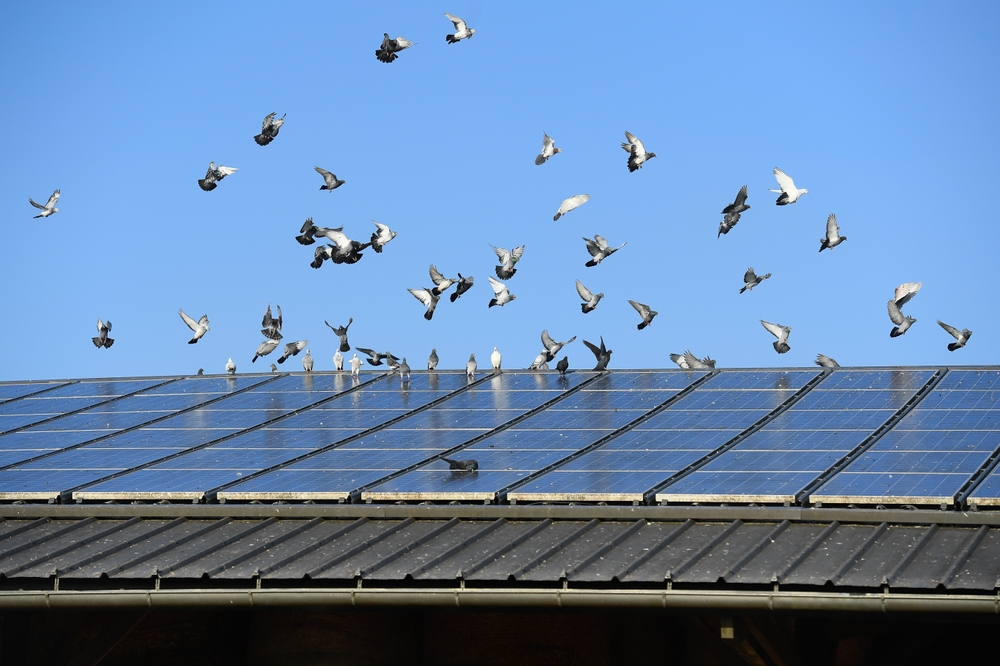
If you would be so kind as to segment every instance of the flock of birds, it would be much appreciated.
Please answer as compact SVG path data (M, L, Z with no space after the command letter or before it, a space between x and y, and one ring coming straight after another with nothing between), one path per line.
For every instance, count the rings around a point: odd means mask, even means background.
M330 228L318 226L308 217L295 238L300 245L309 246L322 239L328 242L315 247L311 266L319 270L327 260L334 264L356 264L368 247L378 254L398 235L385 224L372 220L376 228L366 243L349 238L342 227ZM428 271L432 287L409 288L409 292L425 307L424 318L431 321L442 295L454 285L449 301L454 302L474 286L474 276L447 277L431 263ZM526 246L509 249L493 246L499 262L489 280L493 294L488 307L504 306L517 299L506 283L514 277ZM918 320L903 313L901 308L919 292L922 282L900 284L887 304L888 316L894 325L889 335L894 338L903 335ZM251 363L274 352L281 345L283 318L280 305L274 317L269 304L262 320L263 341L256 350ZM390 373L397 372L403 382L409 380L410 367L404 357L357 346L370 366L386 365ZM724 206L716 237L730 233L747 210L748 188L744 184L732 204ZM621 147L628 155L626 166L633 174L655 157L634 134L627 131ZM773 173L778 185L776 206L795 204L809 190L797 187L791 177L775 166ZM529 367L534 370L547 370L562 348L576 340L556 342L545 329L541 334L542 350ZM626 245L613 246L600 234L584 239L590 258L584 266L595 267ZM380 62L391 63L415 43L400 36L392 40L386 32L375 56ZM277 136L286 119L270 112L263 120L260 133L253 137L258 146L268 146ZM214 191L222 180L239 170L212 162L198 184L203 191ZM302 368L311 373L315 363L305 339L285 344L278 365L303 351ZM352 349L347 336L353 318L344 326L327 325L340 340L333 362L337 371L344 371L345 353ZM819 251L836 248L848 239L840 233L835 213L828 216ZM669 356L682 369L713 369L717 362L709 357L699 359L690 350ZM791 327L762 320L761 325L776 338L772 345L779 355L788 352ZM188 344L196 344L210 329L208 315L195 320L180 309L179 316L193 334ZM456 32L445 35L448 44L456 44L477 34L462 18L446 13ZM584 315L595 310L605 294L592 292L577 279L576 285ZM584 345L595 355L597 371L606 369L612 354L601 337L599 346L583 339ZM964 347L973 333L967 329L960 330L938 320L938 324L956 340L948 345L950 352ZM30 204L41 211L35 218L48 217L59 212L60 189L56 189L43 206L29 197ZM552 220L556 220L588 202L590 196L582 193L563 200ZM546 132L534 164L541 166L561 151ZM116 342L109 336L113 324L97 320L98 335L92 338L95 347L109 349ZM637 330L648 328L658 313L648 305L628 300L641 319ZM324 181L319 190L332 192L346 183L330 171L318 166L314 168ZM757 274L751 266L745 273L741 294L758 286L772 274ZM358 377L364 362L355 354L349 361L352 377ZM814 362L823 367L840 367L836 360L819 353ZM502 357L496 346L490 358L493 372L501 371ZM466 365L467 376L473 380L479 367L472 353ZM436 370L439 359L435 348L428 357L427 370ZM562 375L570 368L566 355L555 366ZM236 364L230 357L225 367L228 374L236 373ZM471 461L447 461L458 468ZM272 362L271 371L277 373L277 366Z

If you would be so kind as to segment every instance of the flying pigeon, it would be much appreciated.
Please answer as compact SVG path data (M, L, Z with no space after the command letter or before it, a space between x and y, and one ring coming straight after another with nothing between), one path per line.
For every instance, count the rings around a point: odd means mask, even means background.
M557 363L556 368L560 375L565 375L568 369L569 365L568 360L568 356L565 356Z
M946 331L956 339L956 342L950 343L948 345L948 351L954 351L965 346L972 333L969 329L964 329L960 331L954 327L953 327L938 320L937 323Z
M821 243L820 252L827 248L832 249L848 238L839 234L839 228L835 214L829 214L826 224L826 237L820 239Z
M490 276L489 279L491 285L495 293L495 297L489 301L489 306L490 308L496 305L502 306L516 299L516 295L510 293L507 286Z
M589 341L583 340L584 343L594 354L597 360L597 364L594 369L596 371L602 371L606 369L611 357L612 351L607 349L602 336L600 340L601 344L599 348Z
M887 303L888 314L891 321L896 325L890 332L890 337L894 338L902 335L917 321L914 317L905 316L901 311L896 301L890 299Z
M751 266L745 273L744 278L745 286L741 288L739 293L743 293L746 291L751 291L754 287L759 285L762 281L771 277L772 273L767 273L763 275L759 276L755 273L753 268Z
M642 322L637 325L638 330L641 330L650 325L653 319L659 312L653 310L647 305L628 299L629 304L637 311L642 318Z
M446 35L446 43L453 44L457 43L461 40L470 38L476 33L475 29L468 28L466 22L462 19L446 12L445 15L453 24L456 31L455 33Z
M383 246L397 236L397 232L393 231L386 225L373 220L371 221L377 226L377 232L373 232L370 242L372 249L377 253L381 253Z
M565 346L576 340L576 335L564 342L558 342L553 340L546 329L541 332L541 341L543 345L543 349L542 354L545 362L553 360L558 352Z
M502 356L497 347L495 347L493 352L491 355L491 362L494 373L500 372L501 368Z
M355 349L369 356L367 360L368 363L373 366L378 366L382 365L382 360L387 358L387 354L378 353L373 350L364 348L357 348Z
M628 143L621 143L623 149L629 152L629 156L627 165L630 172L634 172L642 167L643 163L655 157L655 153L646 151L642 142L627 130L625 134Z
M97 323L97 329L100 335L91 339L96 348L104 347L109 349L114 343L114 339L108 337L112 327L112 324L110 320L105 324L100 318Z
M466 366L467 378L470 379L475 379L475 373L478 367L478 365L475 359L475 353L471 354Z
M450 299L451 302L455 302L458 298L472 287L474 283L474 276L463 277L460 272L458 275L458 281L456 284L456 291L451 294Z
M316 269L321 268L325 260L331 259L336 248L330 245L321 245L314 249L314 259L309 265Z
M282 355L278 360L278 365L283 363L290 357L296 355L308 346L308 340L301 340L286 344Z
M407 362L404 356L401 362L398 367L398 371L400 376L401 383L410 381L410 367Z
M609 246L606 240L602 236L595 234L594 239L584 238L588 251L593 258L584 265L588 267L593 267L599 264L605 259L622 248L627 242L616 248Z
M726 213L723 220L720 222L717 237L728 233L738 222L740 218L740 213Z
M353 318L350 318L348 324L342 327L334 327L324 320L324 322L338 337L340 341L339 350L341 352L345 352L350 351L351 348L348 341L348 329L353 322Z
M670 354L670 359L683 369L714 369L716 365L716 361L707 356L703 359L699 359L692 354L688 349L684 354Z
M276 120L276 113L269 113L263 121L261 133L253 137L255 141L259 146L266 146L278 135L280 128L284 122L285 114L281 118Z
M495 267L495 271L498 278L505 280L509 279L518 271L514 267L523 254L525 246L522 245L509 252L505 249L492 246L500 261L501 265Z
M210 330L208 316L204 314L197 322L189 316L181 309L179 309L179 315L187 326L194 332L194 336L187 343L194 344Z
M397 53L415 44L400 36L395 39L390 39L388 33L384 33L383 41L379 49L374 52L378 60L384 63L391 63L398 57Z
M785 353L791 349L787 342L788 337L791 331L791 327L770 323L760 319L763 327L778 339L773 344L774 349L780 354Z
M230 356L225 367L227 373L233 376L236 372L236 365Z
M411 289L407 290L424 305L428 308L423 315L426 320L430 321L441 297L432 289Z
M901 307L910 301L919 291L922 285L922 282L913 283L913 281L899 285L895 290L893 300L897 307Z
M830 368L836 368L840 367L839 363L835 360L829 357L822 354L818 354L815 360L815 364L821 367Z
M476 472L479 467L478 461L474 459L462 460L454 460L442 457L441 460L449 464L449 469L459 472Z
M257 349L251 363L256 361L260 357L266 356L275 350L280 343L276 340L269 339L262 342Z
M360 369L362 365L362 361L358 357L356 352L350 362L352 368L351 375L353 377L360 377Z
M433 349L428 358L427 367L428 371L435 371L437 367L439 362L439 358L435 349Z
M337 372L343 371L344 362L344 358L341 352L339 350L333 355L334 366Z
M277 374L278 370L277 366L273 363L271 363L270 366L272 374Z
M59 212L59 209L55 207L61 195L61 191L57 188L50 196L45 205L39 204L29 197L29 203L42 211L40 214L34 216L33 220L42 217L46 217Z
M745 203L748 196L747 186L745 184L739 191L733 203L726 206L721 212L726 215L730 214L734 214L738 215L750 209L750 206Z
M303 370L308 373L313 371L314 364L314 360L311 354L309 349L307 349L303 358L302 361Z
M576 280L576 289L579 295L584 302L581 304L582 312L586 314L594 310L604 295L604 293L594 294L590 291L578 280Z
M535 158L535 165L543 165L547 160L555 154L563 151L559 148L555 147L553 139L543 132L543 145L541 153Z
M458 278L447 278L437 270L435 266L432 263L429 268L429 275L435 286L431 291L438 296L445 291L453 284L457 282Z
M317 228L313 222L313 219L309 216L303 224L300 230L300 235L295 237L298 242L303 245L310 245L316 243L315 236Z
M780 188L779 190L770 189L770 191L780 194L776 201L776 205L782 206L795 203L799 199L801 195L808 193L808 189L797 189L791 177L787 176L784 172L777 167L774 167L773 172Z
M282 340L281 328L283 319L280 305L276 306L278 314L277 318L273 318L269 304L262 320L262 328L261 333L266 337L273 340Z
M337 264L355 264L362 256L361 251L371 244L352 240L343 233L343 227L334 228L316 227L314 232L315 236L327 238L335 244L329 248L329 259Z
M338 177L333 173L327 170L317 166L313 168L324 178L324 185L321 185L320 190L326 190L331 192L345 183L346 181L338 179Z
M581 194L563 200L557 212L553 218L555 222L562 216L587 202L590 198L590 194Z
M214 162L210 162L205 178L197 180L199 185L204 191L209 191L214 190L217 186L217 182L234 173L239 169L220 165L217 169Z

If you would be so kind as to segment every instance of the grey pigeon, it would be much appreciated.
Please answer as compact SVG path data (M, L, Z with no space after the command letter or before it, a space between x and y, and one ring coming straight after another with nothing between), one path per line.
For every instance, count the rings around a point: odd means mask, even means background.
M339 347L339 352L345 352L350 351L351 347L348 341L348 329L353 322L353 318L349 318L349 321L347 325L342 327L334 327L324 320L324 322L338 337L340 342Z
M308 373L313 371L314 364L314 360L308 348L306 351L302 361L303 370Z
M61 191L57 188L49 197L45 205L39 204L29 197L29 203L36 208L41 210L42 212L34 216L33 220L42 217L46 217L59 212L59 209L55 207L61 195Z
M495 267L495 271L498 278L505 280L509 279L518 271L514 266L521 258L523 254L525 246L522 245L509 252L505 249L492 246L500 261L500 265Z
M475 353L471 354L466 366L467 378L470 379L475 379L475 373L478 367L475 357Z
M341 352L339 350L333 355L334 366L337 371L343 371L344 363L344 358Z
M720 222L717 235L717 238L729 232L737 224L740 219L740 213L726 213L723 220Z
M541 153L535 158L535 165L543 165L548 159L558 153L562 152L562 150L554 146L554 142L552 138L543 132L543 145Z
M194 344L210 330L208 316L204 314L197 322L189 316L180 308L178 313L184 322L194 333L193 338L187 342L190 344Z
M386 225L373 220L371 221L377 226L377 231L372 233L370 244L373 250L377 253L381 253L384 246L397 236L397 232L393 231Z
M583 340L584 343L594 354L597 360L597 364L594 369L596 371L602 371L606 369L613 351L607 349L601 336L600 343L601 341L600 347L598 347L589 341Z
M937 323L946 331L956 339L956 342L950 343L948 345L948 351L954 351L963 347L964 347L971 336L973 332L966 328L960 331L954 327L937 320Z
M835 360L829 357L822 354L817 354L815 361L814 360L815 364L821 367L828 368L836 368L840 367L839 363Z
M426 320L430 321L441 297L432 289L425 289L427 288L415 289L410 288L407 290L427 308L423 316Z
M236 365L230 356L225 367L227 373L233 376L236 372Z
M308 217L300 229L300 235L296 236L296 240L303 245L310 245L315 243L315 235L318 228L316 226L313 222L313 218Z
M112 327L112 324L110 320L105 324L100 318L97 323L97 329L99 333L98 337L93 337L92 342L98 349L103 347L109 349L114 343L114 339L108 337Z
M629 156L627 165L630 172L634 172L642 167L643 164L650 159L657 157L655 153L646 151L642 142L627 130L625 134L628 143L621 143L623 149L629 152Z
M436 349L433 349L428 358L427 367L428 371L435 371L437 367L439 362L439 358L437 354Z
M392 353L387 351L384 355L388 368L389 374L390 374L396 371L401 367L401 363L400 359L396 358Z
M716 365L716 361L708 357L701 359L696 358L691 351L687 350L684 354L670 354L670 359L683 369L714 369Z
M284 122L285 114L280 119L276 119L276 113L269 113L262 122L262 129L260 134L254 136L255 142L261 146L266 146L278 135L280 128Z
M387 358L387 354L379 353L371 349L363 348L358 347L356 350L369 356L367 360L368 363L373 366L378 366L382 365L382 361Z
M388 33L384 33L383 41L379 49L374 52L378 60L384 63L391 63L398 57L397 53L415 44L400 36L395 39L390 39Z
M777 353L782 354L790 350L790 347L787 342L789 335L791 331L791 327L775 324L760 320L763 327L778 339L772 344Z
M650 306L628 299L628 301L637 312L642 317L642 321L637 326L638 330L642 330L649 325L650 325L653 319L658 313L658 312L651 309Z
M721 211L723 215L734 214L738 215L745 211L750 209L750 206L745 203L748 196L747 186L745 184L739 191L733 203L728 205Z
M576 280L576 289L580 297L585 302L581 303L582 312L586 314L594 310L597 306L600 300L604 297L604 293L594 294L588 289L578 280Z
M429 275L435 286L432 290L435 295L440 295L459 280L456 278L447 278L436 269L435 265L431 264L429 268Z
M275 350L280 343L276 340L269 339L262 342L257 349L251 363L256 361L260 357L266 356Z
M286 343L282 356L277 361L279 365L283 363L290 357L296 355L308 346L308 340L302 340L290 343Z
M347 182L339 179L334 173L317 166L313 168L324 178L324 184L318 189L322 190L326 190L331 192Z
M314 259L310 264L313 268L317 269L321 268L325 260L331 259L336 248L330 245L321 245L314 249Z
M759 285L762 281L771 277L772 273L767 273L763 275L759 276L755 273L753 268L751 266L744 274L745 287L741 288L739 293L743 293L746 291L751 291L754 287Z
M542 353L546 362L553 360L558 352L565 346L576 340L576 335L564 342L558 342L553 340L546 329L541 332L541 341L543 345Z
M398 370L400 377L401 382L410 382L410 367L407 362L405 357L403 357L399 365Z
M890 299L887 303L888 314L890 319L896 326L890 332L890 337L894 338L903 335L913 324L917 322L915 318L904 315L895 301Z
M912 281L898 286L895 290L893 299L896 305L900 308L911 300L919 291L922 286L922 282L913 283Z
M488 278L496 296L490 300L489 305L490 309L494 306L502 306L516 299L516 295L510 293L508 287L491 276Z
M565 356L557 363L556 368L560 375L565 375L569 367L568 356Z
M446 35L446 39L447 43L452 44L458 43L461 39L468 39L476 33L475 29L469 28L464 20L446 12L445 16L453 23L456 33Z
M273 340L282 340L282 336L281 331L283 319L280 305L276 306L278 314L276 318L272 316L271 308L269 304L262 320L262 328L261 333L266 337Z
M277 374L278 370L277 366L273 363L270 364L271 372L273 374Z
M449 464L449 468L454 471L465 472L476 472L479 467L478 461L474 459L462 460L454 460L442 457L441 459L445 462Z
M529 370L548 370L549 368L547 361L547 353L544 349L536 358L529 367Z
M204 374L204 370L203 368L199 368L196 374L199 376L203 376Z
M360 369L362 366L362 362L355 353L354 357L350 360L351 368L351 376L356 378L360 376Z
M788 176L778 167L774 167L773 172L780 189L776 190L772 189L770 191L780 194L776 201L776 205L782 206L795 203L802 195L808 193L808 189L800 189L795 186L792 178Z
M451 302L455 302L460 296L470 289L471 289L474 283L474 276L463 277L461 273L457 273L459 280L456 284L456 291L451 294L450 299Z
M216 167L214 162L210 162L205 178L197 180L199 185L204 191L209 191L214 190L217 186L217 182L237 171L237 168L222 166Z
M596 234L592 239L584 237L588 252L589 252L593 258L584 265L588 267L594 267L626 245L625 243L618 247L610 247L607 242L602 236Z
M826 237L821 239L821 246L819 251L821 252L825 249L831 249L845 241L848 237L839 235L839 228L835 214L829 214L826 225Z
M580 194L566 199L562 202L557 212L553 218L555 222L561 217L571 211L587 202L590 198L590 194Z
M316 227L314 233L315 237L324 237L332 241L333 246L329 246L328 257L334 264L355 264L362 256L361 251L370 246L370 244L352 240L343 233L343 227L334 228Z

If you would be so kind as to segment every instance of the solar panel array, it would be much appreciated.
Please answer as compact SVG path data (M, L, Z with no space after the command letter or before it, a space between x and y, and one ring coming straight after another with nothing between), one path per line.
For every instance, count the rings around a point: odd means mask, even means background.
M472 382L459 372L414 373L408 383L396 376L368 375L364 381L333 373L0 383L0 500L368 501L575 502L961 505L1000 506L1000 370L959 368L844 369L831 370L626 371L557 373L518 371L483 376ZM452 470L446 459L477 460L478 471Z

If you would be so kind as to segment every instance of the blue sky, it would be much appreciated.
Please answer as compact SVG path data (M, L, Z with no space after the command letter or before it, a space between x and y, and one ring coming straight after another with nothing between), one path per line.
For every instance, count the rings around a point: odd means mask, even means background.
M559 340L579 336L567 349L572 367L592 367L594 359L579 340L605 341L614 352L611 368L672 367L668 354L689 349L726 367L805 366L820 352L846 365L996 364L998 319L992 287L998 235L994 204L1000 173L998 4L832 4L656 3L634 5L459 2L445 5L388 2L372 5L240 3L7 4L0 27L0 96L7 126L0 170L0 274L9 332L0 380L221 372L231 356L241 372L264 370L277 354L250 365L267 303L282 305L286 341L309 338L317 369L330 370L337 339L323 323L353 323L350 343L403 355L418 369L435 346L446 368L462 367L472 351L484 366L496 345L507 367L527 367L539 351L542 328ZM312 250L293 240L306 217L366 241L378 219L400 234L380 256L369 250L358 264L311 268ZM442 301L431 323L406 288L427 286L430 262L447 274L474 275L477 285L456 303ZM527 247L509 288L519 299L503 308L487 308L495 256L489 245ZM891 340L885 304L897 284L923 280L923 290L903 310L920 321L902 338ZM720 211L746 183L752 208L728 235L716 239ZM774 206L774 165L810 192L791 207ZM631 174L620 145L628 129L658 157ZM592 269L581 237L597 233L625 249ZM384 31L418 43L389 65L373 57ZM935 318L976 332L966 348L951 354ZM779 357L759 319L790 325L792 351ZM448 46L446 11L464 17L478 32L471 40ZM288 113L279 137L267 147L254 144L263 116ZM829 213L836 213L847 242L829 252L817 253ZM212 161L240 169L209 193L196 185ZM212 330L195 346L177 312L178 306L194 317L209 314ZM574 280L606 295L595 313L581 314ZM42 202L59 187L61 213L36 221L28 196ZM97 350L91 343L97 318L113 321L114 348ZM532 164L545 131L564 151L542 166ZM738 294L747 266L774 276L751 293ZM584 192L593 198L557 222L551 219L563 199ZM627 298L650 304L660 316L644 331ZM316 164L348 182L334 193L320 192Z

